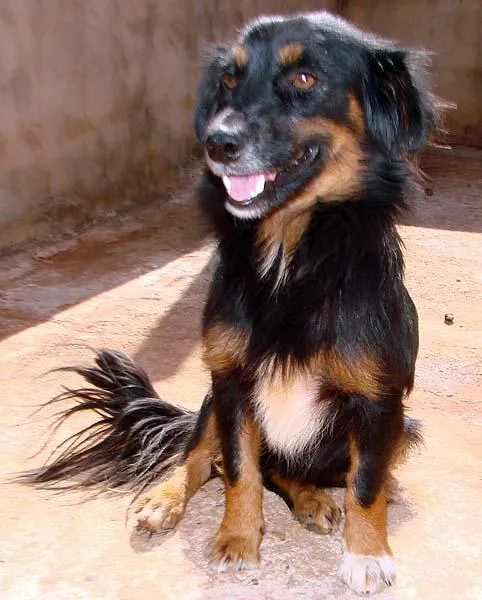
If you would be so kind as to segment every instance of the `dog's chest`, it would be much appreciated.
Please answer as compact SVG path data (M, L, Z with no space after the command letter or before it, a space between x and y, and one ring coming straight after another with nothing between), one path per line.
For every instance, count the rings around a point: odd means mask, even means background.
M301 453L315 442L323 428L323 423L327 417L327 404L320 401L320 382L314 375L306 373L299 373L283 378L278 370L273 373L264 374L259 377L254 389L254 404L257 418L263 430L266 441L273 450L288 456L294 456Z

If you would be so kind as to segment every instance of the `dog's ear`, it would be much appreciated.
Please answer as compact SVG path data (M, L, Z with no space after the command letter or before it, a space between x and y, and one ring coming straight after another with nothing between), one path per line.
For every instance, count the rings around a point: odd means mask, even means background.
M208 121L217 111L219 107L221 79L225 68L229 49L229 45L214 45L207 50L204 62L205 63L200 83L198 87L197 102L195 112L195 129L196 135L199 141L203 142Z
M399 154L416 151L423 147L434 126L435 112L432 96L424 87L428 84L425 80L424 55L396 49L373 49L368 52L368 70L363 82L362 99L364 105L368 132L373 141L385 152Z

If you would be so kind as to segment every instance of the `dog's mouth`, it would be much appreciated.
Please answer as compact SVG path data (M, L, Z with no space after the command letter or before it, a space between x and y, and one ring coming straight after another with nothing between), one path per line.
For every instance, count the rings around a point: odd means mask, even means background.
M228 201L233 205L237 207L247 207L252 205L265 196L273 193L276 188L282 186L295 182L304 172L316 162L320 155L320 147L311 145L303 150L291 160L290 160L286 166L280 169L267 172L247 174L245 175L224 175L222 179L228 194Z

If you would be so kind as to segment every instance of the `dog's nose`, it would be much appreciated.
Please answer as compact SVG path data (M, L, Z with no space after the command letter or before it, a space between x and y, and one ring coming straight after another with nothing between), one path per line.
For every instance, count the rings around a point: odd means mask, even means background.
M220 132L209 135L205 144L208 155L214 162L228 163L236 161L240 155L242 147L242 142L239 136L229 133Z

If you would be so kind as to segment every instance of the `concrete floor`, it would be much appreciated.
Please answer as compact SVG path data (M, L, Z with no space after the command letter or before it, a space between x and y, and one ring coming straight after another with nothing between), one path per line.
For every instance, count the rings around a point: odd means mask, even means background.
M53 396L63 383L74 383L74 377L45 372L55 367L92 360L90 347L113 347L129 353L146 368L163 397L195 408L200 402L209 380L201 365L199 341L200 314L209 275L210 244L195 207L183 198L168 205L152 206L92 230L76 240L4 261L0 266L0 372L1 386L0 437L3 475L39 464L46 452L31 460L27 459L45 441L50 412L30 417L32 406ZM420 313L422 339L416 388L410 400L411 413L424 421L426 445L397 472L402 489L400 502L389 509L390 538L398 566L398 586L377 596L388 599L482 599L482 521L480 517L482 458L481 382L482 328L482 152L463 149L424 161L433 178L414 215L401 229L407 248L408 284ZM53 496L12 484L1 487L0 599L5 600L107 600L222 599L308 600L353 597L335 578L341 551L341 534L324 538L300 528L279 498L268 492L265 497L267 532L263 543L261 568L237 574L219 574L208 571L204 548L222 517L223 499L221 482L213 480L192 499L180 528L170 535L149 537L131 532L125 517L130 498L121 495L81 503L79 495ZM443 324L445 312L455 313L454 325ZM63 438L80 425L73 422L58 437ZM342 502L341 490L335 491L336 500Z

